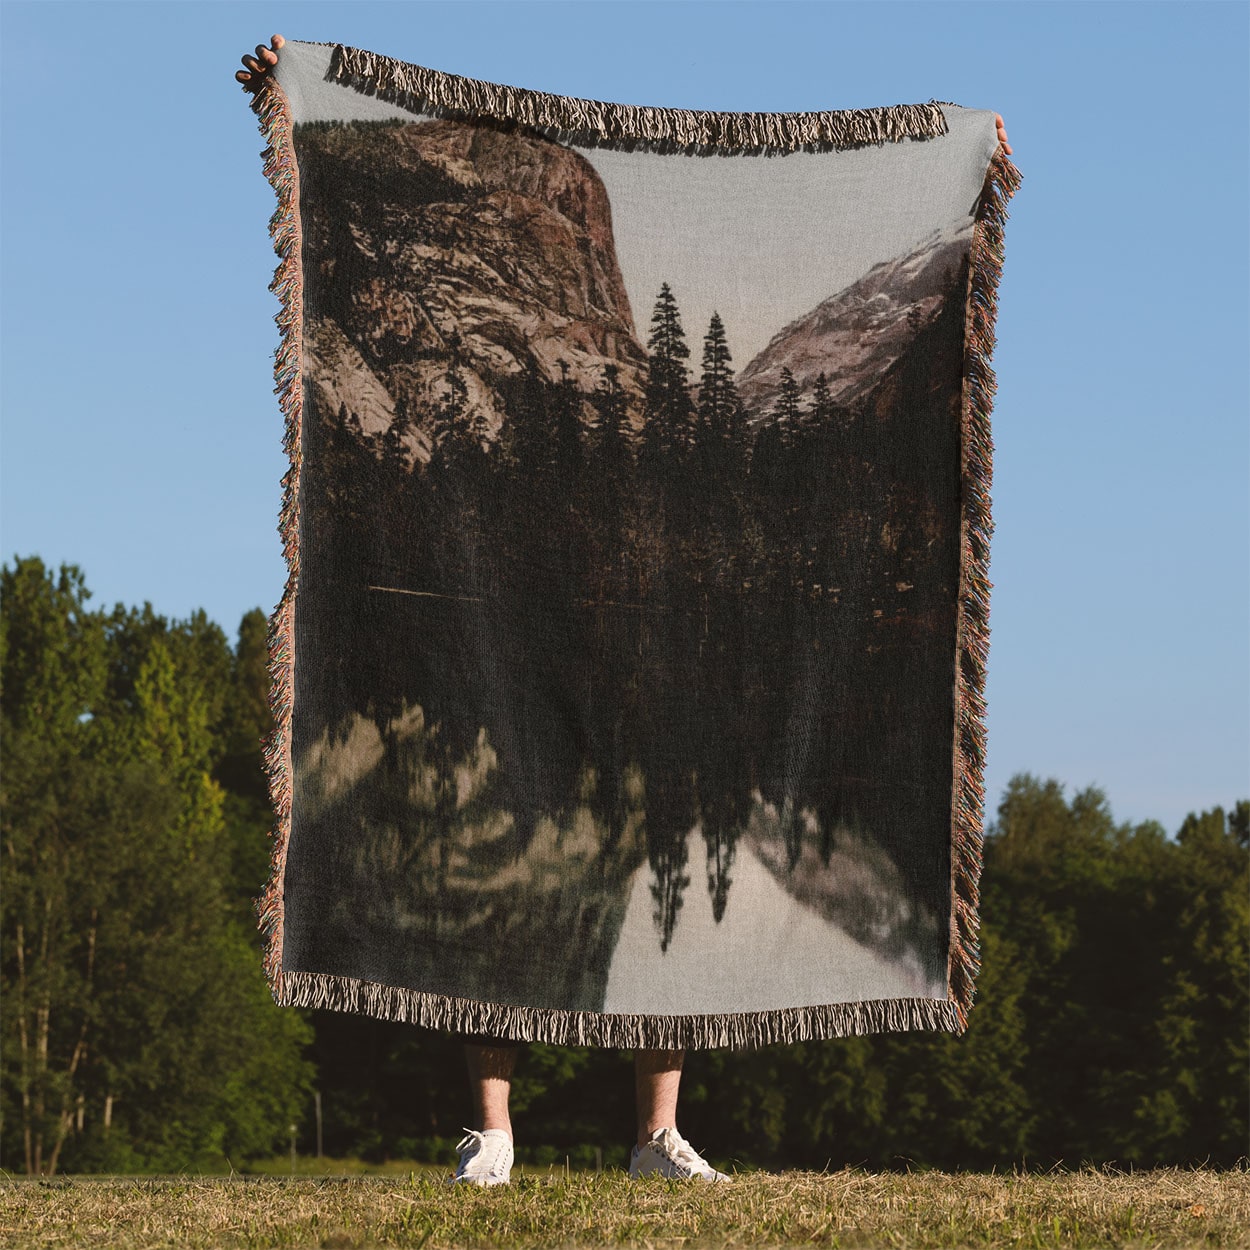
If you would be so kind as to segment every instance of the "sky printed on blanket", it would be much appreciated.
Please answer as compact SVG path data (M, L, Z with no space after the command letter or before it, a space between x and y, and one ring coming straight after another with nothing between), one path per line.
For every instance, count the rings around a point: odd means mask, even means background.
M972 204L955 199L946 167L950 144L958 143L960 152L979 150L970 135L987 130L985 110L946 108L950 136L833 153L796 152L769 157L703 157L578 147L603 181L611 206L616 250L640 341L646 343L651 312L663 281L674 290L696 367L700 341L714 310L721 314L735 368L739 371L784 327L859 278L877 263L908 252L935 227L965 222ZM299 120L420 120L421 116L337 83L323 81L332 49L300 42L288 51L286 65L301 70L278 78L291 88L292 106ZM859 187L866 182L880 192L865 210ZM983 168L993 149L992 138L979 165Z

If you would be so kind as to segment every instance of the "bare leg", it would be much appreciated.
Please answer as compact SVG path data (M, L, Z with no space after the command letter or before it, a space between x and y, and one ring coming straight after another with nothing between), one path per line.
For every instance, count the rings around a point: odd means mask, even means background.
M638 1127L638 1144L641 1148L648 1142L655 1131L664 1127L677 1127L677 1101L685 1050L637 1050L635 1054L636 1103Z
M512 1136L508 1104L512 1077L518 1048L511 1046L496 1047L465 1043L464 1048L476 1119L476 1127L483 1132L489 1129L502 1129Z

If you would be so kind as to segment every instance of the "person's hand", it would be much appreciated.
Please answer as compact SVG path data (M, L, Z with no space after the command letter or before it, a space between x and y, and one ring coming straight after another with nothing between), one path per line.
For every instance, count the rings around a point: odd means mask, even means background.
M1005 154L1009 155L1012 153L1012 149L1007 140L1007 136L1004 123L1001 114L996 114L997 138L1002 145Z
M245 91L255 92L262 87L269 69L278 62L277 50L283 46L286 40L279 34L274 34L271 40L271 47L261 44L257 45L255 55L245 54L241 59L247 69L236 71L235 79L242 84Z

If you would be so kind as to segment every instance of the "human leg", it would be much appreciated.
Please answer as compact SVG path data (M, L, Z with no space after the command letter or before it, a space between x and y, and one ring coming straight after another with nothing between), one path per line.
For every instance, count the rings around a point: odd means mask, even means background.
M462 1035L477 1129L465 1128L465 1135L458 1144L459 1162L453 1181L485 1185L508 1184L514 1155L513 1141L508 1102L518 1043L474 1034Z
M512 1136L509 1108L509 1095L517 1054L517 1045L501 1039L482 1038L481 1040L465 1040L464 1049L474 1110L476 1127L482 1131L490 1129L502 1129Z
M655 1174L686 1179L729 1180L729 1176L714 1169L679 1132L676 1126L677 1101L685 1050L640 1050L635 1052L635 1074L638 1139L631 1153L629 1173L632 1178Z
M638 1146L645 1146L657 1129L676 1126L677 1102L685 1051L680 1050L639 1050L635 1052L635 1080Z

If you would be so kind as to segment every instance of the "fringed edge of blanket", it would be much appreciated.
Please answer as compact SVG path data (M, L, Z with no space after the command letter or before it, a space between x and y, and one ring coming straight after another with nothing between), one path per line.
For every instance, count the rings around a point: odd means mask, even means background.
M563 96L463 77L335 43L326 78L419 114L521 124L557 140L585 145L611 144L620 149L697 154L722 153L774 155L800 150L847 149L908 139L924 139L948 133L947 121L939 102L861 109L802 112L723 112L629 105Z
M264 172L278 199L268 227L279 262L268 289L278 296L281 305L274 317L281 333L274 364L275 387L284 421L283 445L289 466L282 479L282 497L278 526L288 571L283 593L267 624L268 700L274 723L263 741L262 752L270 799L277 821L272 836L269 878L256 906L264 944L263 967L276 1001L282 1001L283 885L291 820L293 775L290 740L294 687L294 609L300 569L299 483L302 464L302 333L303 303L298 173L292 137L292 119L287 97L271 76L250 100L267 145L262 152Z
M632 1049L755 1049L764 1045L909 1030L962 1031L957 1005L947 999L905 998L812 1005L756 1012L679 1015L650 1015L547 1009L458 998L323 973L286 970L281 977L280 1004L343 1011L433 1029L522 1041Z
M996 383L991 361L996 339L997 292L1004 256L1004 229L1008 202L1023 179L1000 145L991 161L977 209L969 268L961 426L962 494L960 591L957 628L952 805L951 889L952 904L947 983L962 1034L966 1029L980 966L979 919L979 888L984 842L982 821L986 735L984 694L989 646L990 583L988 569L993 526L991 500L993 446L991 416Z

